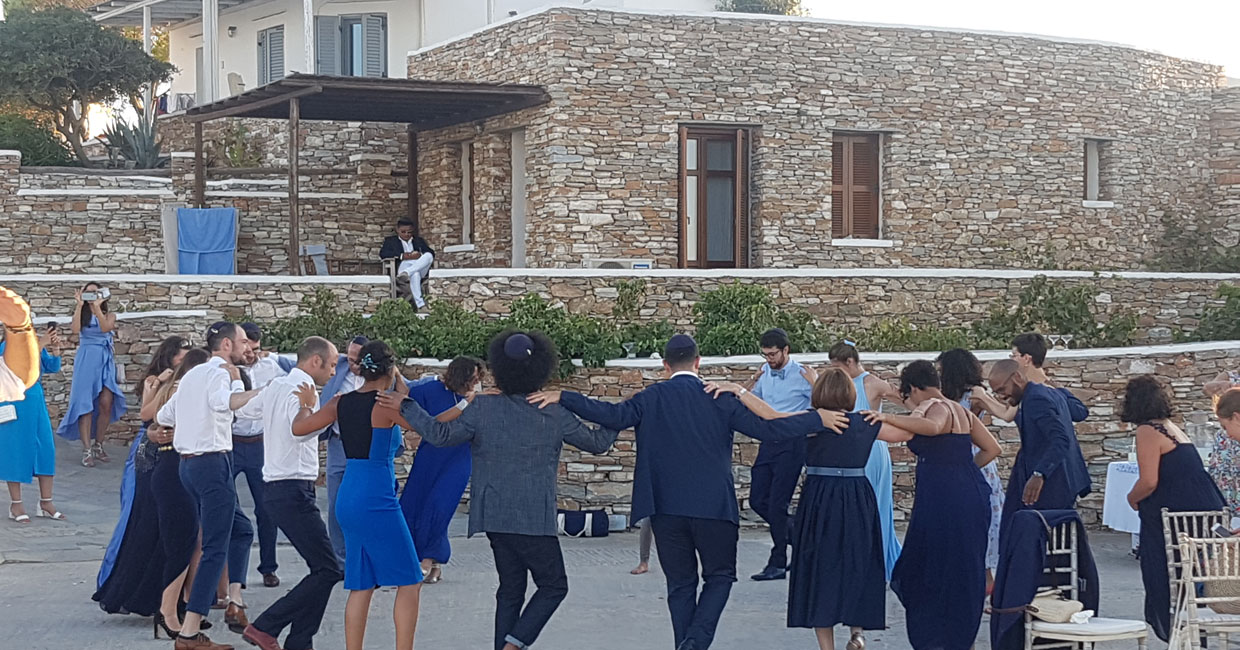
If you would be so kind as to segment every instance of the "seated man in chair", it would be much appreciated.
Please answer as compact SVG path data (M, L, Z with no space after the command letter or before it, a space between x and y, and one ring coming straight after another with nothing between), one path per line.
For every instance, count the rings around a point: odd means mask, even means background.
M385 237L379 254L381 259L397 259L397 276L398 292L404 294L401 282L407 282L410 298L417 309L426 305L422 295L421 281L427 277L434 258L434 252L422 237L415 235L413 221L401 220L397 222L396 235Z

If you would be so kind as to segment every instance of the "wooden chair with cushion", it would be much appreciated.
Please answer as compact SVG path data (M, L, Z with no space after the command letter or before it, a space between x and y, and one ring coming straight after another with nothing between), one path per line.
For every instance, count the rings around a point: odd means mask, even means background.
M1102 618L1091 618L1087 624L1063 623L1050 623L1038 620L1031 613L1025 612L1025 650L1041 650L1053 648L1080 648L1092 650L1095 644L1103 641L1136 640L1139 650L1146 650L1148 637L1148 628L1144 621ZM1078 536L1074 523L1068 523L1052 529L1047 544L1045 570L1051 584L1067 583L1059 589L1060 593L1070 599L1079 600Z

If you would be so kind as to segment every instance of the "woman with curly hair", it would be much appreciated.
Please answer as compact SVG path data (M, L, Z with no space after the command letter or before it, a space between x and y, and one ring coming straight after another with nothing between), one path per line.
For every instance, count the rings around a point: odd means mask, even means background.
M1200 511L1221 510L1226 507L1222 494L1204 468L1199 454L1185 433L1170 420L1173 414L1170 391L1153 375L1143 375L1131 379L1126 386L1120 418L1123 422L1136 425L1135 436L1139 478L1127 497L1131 507L1140 514L1140 563L1145 591L1145 618L1159 638L1166 641L1170 632L1170 586L1168 580L1161 510L1178 511Z

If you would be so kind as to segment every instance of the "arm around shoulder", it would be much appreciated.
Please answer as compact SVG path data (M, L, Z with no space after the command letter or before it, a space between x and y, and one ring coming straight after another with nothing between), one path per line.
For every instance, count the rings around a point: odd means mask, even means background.
M564 442L592 454L602 454L609 450L618 436L618 431L598 426L587 425L566 409L560 407L556 416L560 421L560 427Z

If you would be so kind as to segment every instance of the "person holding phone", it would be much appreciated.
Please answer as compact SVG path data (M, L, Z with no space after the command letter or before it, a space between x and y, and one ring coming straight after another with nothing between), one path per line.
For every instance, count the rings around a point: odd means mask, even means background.
M1140 563L1145 591L1145 618L1159 638L1166 641L1170 633L1171 594L1167 574L1162 509L1177 512L1223 510L1225 502L1219 489L1204 468L1199 454L1186 434L1170 420L1173 414L1170 390L1153 375L1141 375L1130 380L1125 389L1120 421L1136 425L1135 437L1139 477L1128 496L1129 505L1140 514Z
M72 333L79 335L79 346L74 358L72 380L67 411L57 430L57 434L68 439L79 438L82 445L82 466L94 467L96 461L105 462L111 461L103 446L108 426L122 417L126 410L126 400L121 390L113 349L113 340L117 317L108 308L109 290L93 281L76 292L76 307L72 320Z
M0 403L0 480L6 480L11 501L7 517L18 524L28 524L31 520L23 505L21 486L37 477L40 493L38 516L61 520L66 517L54 507L52 493L55 464L55 446L42 384L38 381L26 391L23 400ZM61 367L60 348L61 341L55 322L49 324L39 338L41 374L60 372ZM0 353L6 348L7 341L0 341Z

